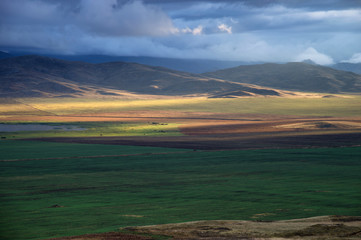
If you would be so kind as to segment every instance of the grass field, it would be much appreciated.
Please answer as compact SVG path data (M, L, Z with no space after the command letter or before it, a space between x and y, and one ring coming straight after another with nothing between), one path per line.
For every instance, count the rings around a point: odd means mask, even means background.
M361 96L343 96L332 98L256 98L222 99L191 98L139 100L115 99L56 98L37 98L8 100L10 99L0 99L0 123L25 123L58 124L62 125L68 124L87 129L82 131L53 131L0 133L0 137L9 139L51 137L69 137L124 136L177 136L182 135L179 130L180 126L186 124L196 124L207 119L211 125L212 115L206 114L218 114L217 118L221 120L231 114L259 114L264 117L257 117L262 120L267 120L268 116L291 117L299 116L312 118L317 117L361 117ZM245 118L239 115L232 118L239 119Z
M58 98L48 99L44 98L24 99L17 99L17 101L5 103L0 105L0 116L4 119L9 115L29 114L36 115L56 115L79 114L107 113L111 112L148 110L149 111L166 110L170 111L205 112L234 113L278 114L287 115L326 116L361 116L361 96L355 95L353 96L345 96L330 98L250 98L228 99L187 98L173 99L136 100L114 99L95 99L73 98Z
M217 219L268 220L289 219L325 215L361 215L361 147L341 148L208 151L193 151L188 142L193 140L188 134L200 136L204 133L220 134L219 141L212 144L225 144L239 141L254 131L258 142L262 142L261 136L275 136L274 131L284 131L279 126L291 124L297 127L324 121L333 127L339 124L339 128L321 129L326 133L336 134L332 139L336 146L345 146L344 142L359 144L352 134L341 142L342 132L357 133L361 122L361 96L342 96L331 98L256 98L222 99L191 98L134 100L118 99L35 98L29 99L0 99L0 124L28 124L76 126L85 130L65 131L60 130L0 133L0 239L40 239L60 236L112 231L124 226L143 225ZM130 136L138 136L137 141L154 140L157 146L167 146L167 139L175 139L191 149L178 149L128 146L20 141L10 139L54 137L77 137L96 137L100 140L113 136ZM316 130L305 129L301 131L290 129L285 132L291 136L312 135ZM201 142L209 143L210 139L203 137ZM300 138L296 138L293 146L298 146ZM113 139L117 145L120 140Z
M39 138L40 137L97 137L101 136L105 137L114 136L176 136L181 134L178 130L178 124L174 123L142 122L144 123L114 122L81 122L45 123L43 121L42 125L51 126L63 126L78 127L84 130L77 131L51 130L43 131L29 131L7 132L0 132L0 136L7 139ZM12 125L16 126L16 123L12 123ZM32 123L24 123L30 125Z
M122 226L141 225L213 219L274 220L326 215L361 215L361 160L361 147L346 148L227 151L195 151L125 146L73 144L19 141L0 141L1 197L0 211L1 215L0 232L0 239L39 239L59 236L110 231ZM78 156L95 156L91 157L75 158Z

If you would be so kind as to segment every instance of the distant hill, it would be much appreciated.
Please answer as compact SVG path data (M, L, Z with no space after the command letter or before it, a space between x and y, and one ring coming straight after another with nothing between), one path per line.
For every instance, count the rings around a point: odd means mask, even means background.
M241 66L203 74L203 76L223 79L234 82L254 84L264 86L280 89L296 91L339 93L344 92L361 92L361 75L355 73L342 71L331 68L318 65L303 63L294 63L280 64L269 63L264 64L245 66Z
M70 55L48 54L40 54L35 51L18 51L10 50L10 54L0 51L0 60L3 53L7 57L23 56L32 55L37 55L69 61L79 61L89 63L123 62L136 63L153 66L158 66L168 68L174 70L192 73L203 73L212 72L228 68L236 67L242 65L246 66L248 65L263 64L264 62L260 61L256 62L244 61L233 61L205 59L191 59L169 58L159 57L137 56L116 56L95 54L91 55ZM338 70L349 71L361 74L361 63L354 64L352 63L339 63L328 66ZM302 62L316 65L316 63L309 59L307 59Z
M338 63L331 66L331 67L335 69L346 71L355 72L353 73L361 74L361 63Z
M2 51L0 51L0 59L3 59L12 57L12 55Z
M95 64L90 63L67 61L51 58L32 55L16 57L0 60L0 97L30 97L53 96L79 96L96 94L101 95L121 95L120 91L124 91L139 94L166 95L198 95L202 94L211 97L216 96L230 97L260 95L281 95L286 93L278 90L246 84L236 83L189 73L172 70L166 68L143 65L135 63L116 62Z

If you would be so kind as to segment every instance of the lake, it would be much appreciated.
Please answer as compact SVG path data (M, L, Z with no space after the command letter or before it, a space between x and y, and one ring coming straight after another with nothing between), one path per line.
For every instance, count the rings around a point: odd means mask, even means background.
M83 128L73 125L56 125L36 124L0 124L0 132L10 132L29 131L48 131L52 130L67 131L81 131L86 129L87 128Z

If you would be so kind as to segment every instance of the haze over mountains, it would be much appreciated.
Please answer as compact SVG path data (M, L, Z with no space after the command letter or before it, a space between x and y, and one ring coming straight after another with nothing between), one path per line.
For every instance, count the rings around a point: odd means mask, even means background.
M118 62L101 63L97 64L75 61L69 61L33 55L32 56L8 57L0 60L0 97L42 97L67 96L72 97L88 95L103 95L121 96L126 93L175 96L184 95L192 95L212 97L232 97L262 95L269 96L281 96L293 93L284 90L329 93L354 92L361 92L361 75L312 64L302 63L274 64L263 64L243 66L221 70L204 74L195 74L173 70L162 67L149 66L136 63Z
M228 68L235 67L241 65L245 65L256 64L254 63L245 62L239 61L226 61L216 60L194 59L181 59L169 58L134 56L118 56L96 55L49 55L48 57L71 61L79 61L91 63L123 62L137 63L146 65L155 66L159 66L179 71L187 72L192 73L203 73Z
M121 56L99 55L70 55L48 54L39 54L42 56L64 60L69 61L78 61L90 63L124 62L136 63L153 66L160 66L174 70L198 74L202 73L211 72L228 68L236 67L242 65L251 65L262 64L266 62L256 62L234 61L217 60L197 59L161 58L163 57L134 56ZM342 62L327 66L339 70L354 72L354 73L361 74L361 63ZM34 55L40 55L36 52L27 52L17 51L8 53L0 51L0 59L19 56ZM306 63L315 64L312 60L305 60Z
M354 63L340 62L342 63L338 63L331 66L333 68L339 70L354 72L354 73L361 74L361 63Z

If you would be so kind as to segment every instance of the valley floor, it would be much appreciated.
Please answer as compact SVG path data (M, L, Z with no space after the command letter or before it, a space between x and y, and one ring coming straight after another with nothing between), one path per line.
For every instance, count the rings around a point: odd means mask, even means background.
M340 147L361 145L361 117L318 117L251 114L228 114L190 113L187 118L187 113L157 112L155 117L149 117L153 113L144 111L138 114L144 117L135 117L135 113L121 113L121 116L114 114L104 114L100 122L108 120L122 122L133 122L139 124L161 125L157 135L151 134L139 134L127 135L121 132L117 135L104 133L99 136L94 135L69 137L65 136L60 137L31 137L30 140L36 140L75 143L88 143L145 146L179 148L199 150L255 149L286 148ZM167 129L161 129L170 124L175 124L179 129L172 132ZM87 121L97 122L99 116L86 116ZM76 116L77 121L86 117ZM177 130L181 134L175 134Z
M53 126L52 130L38 131L1 132L0 179L0 211L3 217L0 221L0 236L4 239L35 239L95 233L85 236L60 238L60 239L164 239L158 235L172 236L176 239L260 239L265 238L330 239L360 239L360 196L361 96L348 96L343 98L307 99L265 98L224 99L157 99L153 100L85 99L0 99L0 123L5 125L34 124ZM202 220L222 219L217 221L205 221L180 224L124 228L131 226L197 221ZM354 216L350 217L321 217L302 220L283 220L333 214ZM143 236L134 236L134 231L147 234ZM78 131L64 131L63 128L74 128ZM223 219L234 219L234 221L220 221ZM123 226L120 233L115 231Z
M83 131L63 131L0 133L2 139L39 139L49 141L113 144L122 144L146 146L159 146L194 149L220 150L229 149L288 148L299 147L303 148L318 147L357 146L361 144L361 96L354 95L330 98L262 98L224 99L212 99L196 98L129 100L123 99L0 99L0 122L8 124L15 123L68 124L87 129Z

